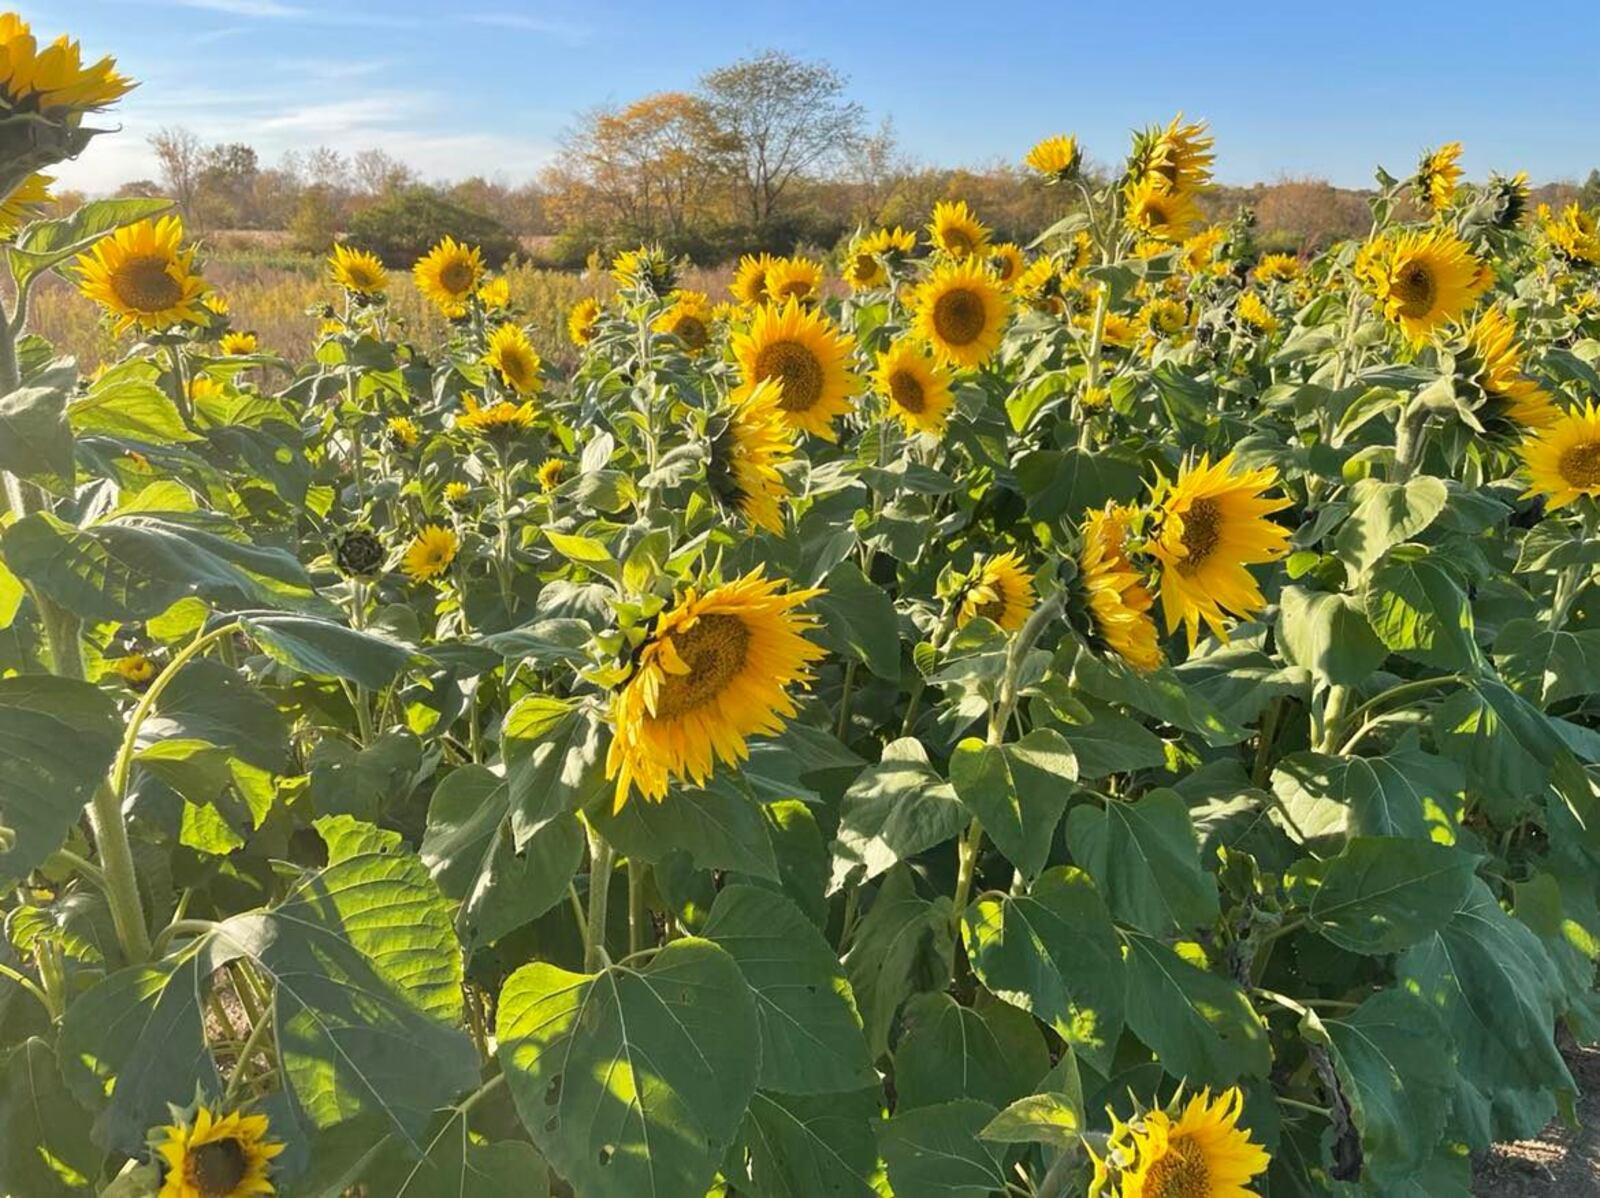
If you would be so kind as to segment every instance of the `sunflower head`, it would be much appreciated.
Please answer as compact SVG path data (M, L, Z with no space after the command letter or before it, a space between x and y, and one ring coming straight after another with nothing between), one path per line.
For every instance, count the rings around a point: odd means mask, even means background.
M484 363L496 371L504 384L519 395L536 393L542 386L542 360L522 327L511 323L497 325L488 338Z
M1137 233L1164 241L1180 242L1188 238L1203 218L1189 190L1172 190L1159 175L1147 175L1129 185L1124 194L1124 220L1128 228Z
M472 489L469 483L460 480L447 483L443 492L443 497L446 505L454 511L461 512L469 510L472 506Z
M1190 312L1187 305L1171 297L1159 296L1149 300L1141 308L1139 314L1141 320L1149 331L1164 339L1182 338L1188 333L1190 322Z
M892 228L880 228L867 236L860 242L861 248L896 267L916 252L917 238L914 232L896 225Z
M1417 172L1411 181L1411 188L1418 201L1435 214L1449 207L1455 198L1462 172L1457 162L1462 151L1461 142L1450 142L1435 149L1427 151L1420 158Z
M943 362L966 367L981 365L998 349L1010 312L1010 299L992 274L976 258L942 264L918 288L913 299L916 332Z
M1013 243L1002 243L991 246L987 251L986 257L988 266L1002 286L1013 287L1026 266L1026 260L1020 248Z
M76 126L83 114L108 107L136 85L116 72L114 59L107 56L91 64L83 64L80 44L63 34L41 49L27 22L15 13L0 13L0 107L16 112L35 113L47 119Z
M804 635L815 627L815 618L796 609L822 592L814 589L788 590L784 581L765 578L761 569L702 593L691 589L661 616L634 654L635 672L613 697L611 709L612 737L605 774L616 781L614 807L620 811L634 790L653 802L665 799L670 781L690 779L701 786L711 777L717 760L731 765L747 757L749 736L777 734L797 711L789 689L812 681L811 665L826 653Z
M928 229L933 247L936 251L958 260L981 254L988 244L990 230L977 219L965 201L940 201L935 205Z
M1298 257L1294 255L1278 253L1265 255L1259 259L1254 269L1254 277L1259 283L1291 282L1300 277L1301 267Z
M900 339L879 355L873 378L876 390L887 401L890 413L911 433L926 432L937 436L943 433L953 403L952 378L947 369L929 357L922 346L909 339Z
M956 625L961 627L980 617L988 619L1007 632L1020 629L1035 606L1036 599L1032 580L1018 554L1013 551L980 558L962 582Z
M1279 326L1278 319L1254 291L1247 291L1240 293L1234 310L1240 322L1246 327L1261 333L1270 334L1276 331Z
M509 282L503 275L489 280L480 285L476 293L479 302L486 311L503 311L509 307L511 298Z
M421 430L413 419L403 416L389 418L386 424L386 435L392 447L400 451L412 449L419 443Z
M735 336L732 347L747 389L768 379L781 386L780 408L791 425L827 440L835 440L834 420L850 410L850 399L861 385L849 366L854 344L818 310L791 301L780 307L768 303L758 309L749 327Z
M1130 561L1127 548L1132 509L1109 503L1104 509L1087 512L1083 523L1078 579L1079 602L1088 624L1091 643L1099 650L1112 652L1141 673L1160 667L1162 657L1156 625L1148 613L1155 602L1142 571Z
M674 287L677 274L676 264L659 245L642 246L620 253L612 263L611 274L619 288L653 297L666 296Z
M131 689L138 691L146 690L158 672L155 664L149 656L142 652L133 652L118 658L112 662L112 668L118 678Z
M1270 1155L1251 1139L1250 1130L1238 1126L1243 1106L1242 1092L1235 1086L1213 1099L1208 1089L1184 1101L1181 1089L1170 1109L1153 1109L1127 1123L1114 1119L1108 1161L1096 1160L1096 1182L1103 1187L1112 1164L1117 1168L1121 1198L1253 1198L1252 1181L1269 1167Z
M1410 232L1368 243L1357 256L1356 273L1379 302L1385 316L1398 324L1413 344L1421 344L1433 330L1464 315L1493 281L1490 269L1472 254L1468 246L1450 231L1436 228L1423 232Z
M597 336L602 307L597 299L590 297L579 301L569 312L567 320L568 335L572 343L580 348L588 345Z
M554 492L560 485L565 475L566 463L560 458L549 458L536 469L536 478L542 492L548 494Z
M0 198L0 238L9 237L23 225L38 217L55 200L48 188L53 181L50 176L35 173L28 176L8 195Z
M370 525L361 524L348 528L339 537L335 546L335 562L340 572L348 576L360 578L370 577L381 571L388 552Z
M770 264L766 273L766 291L769 302L781 305L791 300L801 303L813 303L820 299L823 276L822 266L813 260L802 257L778 258Z
M1066 135L1056 135L1037 142L1024 158L1025 164L1048 183L1066 183L1077 176L1082 158L1081 148L1074 137Z
M1548 426L1560 417L1561 411L1548 391L1523 372L1523 349L1518 341L1515 322L1501 306L1495 305L1486 309L1465 332L1466 351L1458 360L1465 372L1479 387L1498 414L1523 427L1538 428Z
M468 300L472 296L484 273L485 266L480 248L459 243L450 236L446 236L413 266L413 277L418 290L446 316L455 320L465 314Z
M729 287L734 299L743 304L754 306L768 301L767 274L776 260L768 252L757 255L745 255L741 257Z
M1183 266L1188 273L1195 276L1223 274L1228 268L1222 258L1222 252L1226 246L1227 232L1222 226L1212 225L1195 234L1185 241L1181 248Z
M485 438L500 445L505 444L531 427L537 412L532 401L513 403L502 400L483 407L470 397L465 397L463 412L456 417L456 427L470 434Z
M1530 197L1528 178L1526 171L1520 171L1509 177L1491 172L1485 189L1493 208L1493 224L1502 231L1512 229L1519 225L1527 211Z
M1160 189L1177 194L1191 194L1210 185L1214 142L1204 122L1185 123L1181 112L1165 127L1152 127L1136 135L1130 163L1129 179L1148 183Z
M703 292L680 290L672 292L672 304L656 317L652 325L653 330L675 337L690 354L699 354L711 344L712 314L709 299Z
M387 287L387 272L375 254L335 243L329 261L329 272L334 283L355 297L370 299L383 294Z
M854 292L883 287L889 280L889 272L880 253L869 246L867 239L858 239L847 249L841 271L842 277Z
M259 339L255 333L246 331L233 331L223 335L219 342L219 352L225 356L246 356L256 353L259 348Z
M1541 231L1550 250L1557 259L1571 266L1600 266L1600 233L1596 230L1600 223L1595 214L1587 211L1575 202L1567 206L1559 216L1553 216L1547 207L1542 205L1539 213Z
M1022 303L1035 310L1061 317L1066 311L1062 275L1055 261L1049 257L1041 257L1028 264L1017 278L1012 288L1014 296Z
M1524 440L1518 451L1530 480L1530 485L1523 497L1541 495L1546 498L1548 510L1556 510L1585 497L1600 497L1600 411L1591 400L1582 409L1563 414Z
M271 1161L283 1151L284 1145L268 1138L269 1121L266 1115L245 1115L237 1110L220 1116L201 1104L192 1114L153 1133L152 1144L166 1174L157 1198L251 1198L276 1192L269 1178Z
M205 323L206 318L200 302L208 287L193 269L194 247L182 248L183 228L180 218L172 215L155 220L138 221L100 239L88 252L78 256L75 263L80 292L116 317L118 333L135 326L143 330L161 331L186 322Z
M754 526L780 535L783 531L782 504L790 497L790 489L779 468L794 457L796 434L781 405L781 384L770 378L741 389L732 396L727 410L712 426L707 478L711 492L725 506L737 511Z
M437 525L427 525L417 534L404 553L401 566L407 576L418 582L435 579L448 570L459 550L459 538L453 530Z

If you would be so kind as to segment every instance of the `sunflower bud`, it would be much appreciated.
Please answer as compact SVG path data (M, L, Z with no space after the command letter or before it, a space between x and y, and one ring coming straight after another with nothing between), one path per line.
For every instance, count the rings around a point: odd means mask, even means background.
M370 527L362 525L351 528L342 535L337 543L335 555L337 565L340 571L350 577L366 577L376 574L381 568L386 557L386 551L381 541Z

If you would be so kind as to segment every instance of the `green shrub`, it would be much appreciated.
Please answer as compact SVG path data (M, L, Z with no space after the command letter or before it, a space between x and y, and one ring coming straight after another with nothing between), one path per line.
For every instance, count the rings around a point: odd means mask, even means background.
M480 247L489 266L498 267L521 248L514 234L495 219L451 203L423 187L396 193L357 214L349 224L347 242L376 254L390 268L407 268L445 236Z

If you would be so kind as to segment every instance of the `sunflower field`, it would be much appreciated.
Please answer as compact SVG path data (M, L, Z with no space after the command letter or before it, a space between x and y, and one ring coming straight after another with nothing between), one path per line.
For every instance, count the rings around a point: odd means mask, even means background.
M1014 1198L1469 1194L1473 1153L1573 1114L1576 1087L1562 1051L1600 1038L1600 410L1600 233L1594 212L1531 210L1523 175L1465 182L1450 143L1403 180L1379 171L1370 236L1312 259L1256 253L1248 218L1204 226L1212 137L1181 117L1139 132L1113 178L1090 177L1073 137L1048 137L1027 158L1063 214L1028 247L997 243L965 203L940 203L926 229L864 230L831 261L746 256L726 297L676 288L679 263L644 245L613 262L616 297L571 311L576 370L551 370L476 247L445 240L414 266L415 285L449 320L443 344L415 344L386 304L386 269L358 245L333 246L315 356L291 363L236 326L167 200L114 198L43 220L51 165L85 152L130 80L9 14L0 17L0 238L9 275L0 322L0 1193L13 1198L475 1198L501 1195ZM29 329L29 295L53 272L120 335L120 358L86 374Z

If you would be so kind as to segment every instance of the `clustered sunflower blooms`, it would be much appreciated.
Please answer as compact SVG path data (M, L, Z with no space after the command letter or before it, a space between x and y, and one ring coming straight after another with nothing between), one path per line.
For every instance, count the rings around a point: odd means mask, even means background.
M790 491L779 469L794 457L796 432L782 412L780 383L769 379L736 392L711 437L708 480L712 493L727 506L736 510L754 526L780 535L783 530L782 503L789 498Z
M1590 400L1581 410L1560 415L1551 423L1523 441L1518 451L1531 482L1523 497L1545 496L1548 510L1554 511L1575 502L1582 497L1600 497L1600 412Z
M1108 503L1104 509L1089 512L1085 518L1078 564L1082 591L1095 640L1142 673L1159 668L1163 659L1156 626L1148 613L1155 602L1142 573L1128 557L1129 522L1133 514L1128 508Z
M711 342L712 318L709 297L701 292L678 289L671 294L671 304L654 319L652 329L673 336L693 355L705 350Z
M459 538L455 532L438 525L428 525L419 532L407 548L402 559L401 566L406 575L416 582L430 581L444 574L452 564L460 547Z
M247 1115L237 1111L219 1115L203 1105L159 1131L152 1141L155 1153L164 1166L165 1176L156 1198L251 1198L276 1192L268 1176L272 1161L285 1149L282 1143L269 1139L269 1118L261 1114Z
M483 276L485 268L481 250L475 246L468 247L447 235L413 266L413 275L417 290L447 317L456 318L464 315L468 303Z
M890 413L912 434L924 432L937 436L943 433L953 404L952 377L948 370L929 357L923 347L908 339L901 339L878 355L874 379L875 388L888 404Z
M1600 220L1576 203L1571 203L1557 216L1553 215L1547 205L1541 205L1538 214L1541 230L1553 254L1561 261L1574 266L1600 266Z
M156 220L144 220L128 225L103 238L75 261L80 293L104 307L115 319L118 334L134 327L149 331L162 331L183 323L205 323L200 302L208 286L193 268L194 247L182 248L184 232L180 218L171 214Z
M1523 372L1523 351L1517 339L1516 324L1499 304L1485 310L1466 332L1469 362L1476 368L1473 377L1489 400L1498 402L1507 418L1519 425L1535 428L1551 425L1562 413L1548 391Z
M1456 320L1469 311L1492 282L1492 273L1460 238L1445 229L1429 229L1378 238L1364 246L1357 259L1356 272L1391 321L1397 322L1413 344L1421 344L1435 329Z
M334 283L354 295L369 298L382 294L387 289L387 272L375 254L335 243L329 261L329 271Z
M520 395L532 394L540 390L542 383L541 368L543 362L524 329L519 325L507 323L499 325L490 333L484 363L494 369L504 384Z
M1162 241L1183 242L1203 220L1195 197L1210 185L1213 141L1203 123L1184 123L1180 113L1163 129L1148 129L1137 136L1123 188L1124 222L1132 232Z
M734 337L732 348L747 389L770 378L781 386L780 408L790 425L830 442L838 438L833 422L851 409L851 398L859 391L860 381L850 368L853 340L838 330L820 310L804 307L792 300L781 306L767 304L758 309L748 329Z
M966 367L982 365L998 348L1010 313L1010 300L991 272L975 259L945 263L934 270L916 291L912 305L915 311L915 331L942 361Z
M961 627L978 618L988 619L1006 631L1017 631L1025 622L1037 603L1033 583L1019 555L1014 550L1003 554L987 556L976 562L963 580L956 624Z
M1095 1155L1089 1198L1108 1193L1113 1173L1117 1179L1116 1198L1257 1198L1251 1182L1268 1168L1271 1156L1238 1124L1243 1110L1243 1094L1234 1086L1213 1098L1207 1089L1183 1102L1181 1091L1174 1100L1172 1110L1156 1108L1125 1123L1112 1114L1113 1132L1104 1157Z
M613 739L606 760L606 778L615 779L614 810L621 810L634 790L651 802L665 799L670 781L692 780L702 786L711 776L717 759L731 765L748 757L748 737L777 734L798 711L789 690L812 681L810 666L826 653L804 635L815 627L815 617L796 609L824 592L814 588L789 590L781 579L767 579L760 569L701 593L691 587L658 621L634 653L634 673L612 698Z
M1082 158L1081 148L1073 136L1058 135L1041 140L1032 147L1024 159L1026 165L1050 183L1061 183L1069 181L1076 177Z

